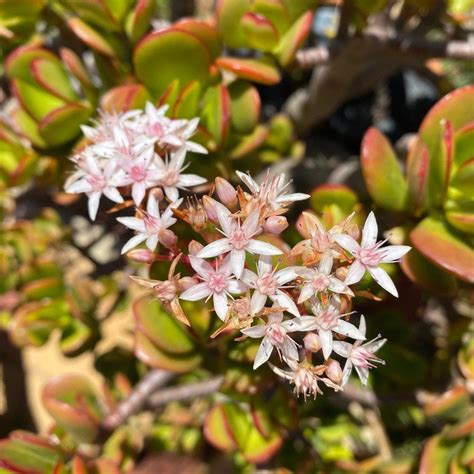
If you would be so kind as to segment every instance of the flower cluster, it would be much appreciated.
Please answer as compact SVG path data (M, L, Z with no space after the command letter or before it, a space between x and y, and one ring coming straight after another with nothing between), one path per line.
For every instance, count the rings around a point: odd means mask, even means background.
M118 203L123 198L116 188L129 185L137 210L135 217L119 217L119 222L136 232L122 250L132 259L146 263L157 261L172 261L167 281L162 281L133 277L138 283L152 290L166 308L185 324L189 324L179 300L211 302L214 311L223 324L213 337L223 332L240 331L238 340L249 338L260 340L254 363L255 370L267 362L276 374L294 384L296 393L315 396L321 392L320 384L342 391L354 368L363 384L367 383L369 369L384 361L374 354L387 341L379 336L367 343L365 317L360 315L358 326L353 323L352 300L356 293L355 286L366 272L389 293L398 296L391 278L380 265L397 261L411 248L398 245L385 246L377 241L378 229L374 214L369 214L360 233L352 214L328 231L315 214L304 212L296 224L303 239L291 249L285 242L281 233L290 225L285 215L293 202L308 199L308 195L290 192L285 176L267 174L258 183L248 174L236 172L243 184L236 187L222 177L217 177L209 195L189 197L184 208L180 191L205 181L197 176L182 174L186 151L204 152L200 146L188 140L198 124L194 121L174 121L164 117L165 110L148 105L145 112L134 111L115 116L104 116L96 126L84 130L92 144L73 158L79 169L67 184L69 192L88 192L92 218L101 193ZM187 254L182 252L186 242L177 243L178 237L169 229L178 219L186 222L203 241L187 241ZM188 267L188 275L174 274L179 260ZM284 365L283 369L273 364L278 360ZM147 248L134 249L143 243ZM142 203L147 193L146 205Z
M179 199L179 190L205 183L205 179L196 175L183 173L186 167L184 163L187 152L208 153L205 148L189 139L196 131L199 119L187 120L174 120L166 117L167 106L156 108L149 102L144 111L134 110L120 114L110 114L102 112L94 127L82 126L82 130L89 143L70 159L76 164L76 170L66 183L65 190L71 193L86 193L88 197L88 204L90 219L95 220L102 194L115 203L122 203L125 196L131 195L136 207L141 204L148 188L160 187L168 199L173 202Z

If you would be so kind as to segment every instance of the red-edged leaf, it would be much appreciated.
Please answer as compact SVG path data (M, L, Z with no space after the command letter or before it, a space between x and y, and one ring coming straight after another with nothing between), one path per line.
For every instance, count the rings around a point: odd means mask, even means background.
M239 133L244 134L250 133L256 126L260 117L261 102L258 90L250 84L244 81L235 81L229 85L229 90L231 101L231 122L233 129Z
M101 34L77 17L67 19L67 25L74 33L78 38L91 48L104 55L110 57L115 58L117 54L116 50L108 38Z
M312 191L310 201L313 208L320 213L324 212L325 208L332 205L337 205L346 216L352 212L354 207L358 202L358 197L351 189L344 185L338 184L326 184L319 186Z
M157 105L161 107L161 106L168 105L169 107L173 107L176 101L180 91L179 81L175 79L169 85L161 95L157 101Z
M416 139L416 141L411 148L407 160L407 175L409 195L409 204L408 209L412 210L413 214L418 215L426 208L428 196L429 179L430 171L430 158L428 148L420 139Z
M225 85L221 84L215 87L209 87L203 99L203 108L201 114L201 123L212 135L216 143L219 147L226 142L230 124L230 98L229 93Z
M269 130L263 125L258 125L251 134L241 137L237 143L229 152L229 157L232 159L238 159L250 154L260 147L265 141L269 134Z
M225 57L217 59L216 64L220 67L235 74L237 77L259 83L269 85L277 84L281 79L280 74L275 65L268 61L253 59L244 59L238 58Z
M209 443L210 443L218 449L228 452L237 449L237 444L231 429L222 405L214 405L208 413L204 422L203 431L204 435Z
M400 166L391 145L385 136L378 129L371 127L364 136L361 147L361 165L366 185L370 195L377 204L385 208L399 211L405 209L407 201L408 191L408 187Z
M241 18L249 9L251 4L251 0L241 0L237 1L233 0L218 0L216 6L216 14L218 31L226 45L231 48L239 48L248 46L248 44L241 25Z
M288 30L291 19L289 17L289 13L283 1L284 0L253 0L252 5L252 11L261 15L269 19L276 28L280 36L286 31Z
M15 49L9 54L5 62L5 70L9 78L21 79L26 81L33 82L33 78L31 74L31 70L30 66L32 61L36 59L44 59L52 62L56 62L60 64L60 62L56 56L48 50L35 46L27 45Z
M142 84L132 84L131 85L119 86L108 91L101 99L101 108L109 112L120 112L135 109L143 108L146 103L150 98L149 93Z
M183 89L176 101L173 107L173 112L172 116L176 118L185 119L190 119L196 116L198 112L199 102L201 94L201 87L199 81L192 81Z
M313 20L313 11L308 11L300 16L300 17L283 36L275 52L280 64L284 67L287 67L293 60L297 51L302 45L310 33Z
M410 238L417 250L430 260L447 271L452 273L460 279L474 284L474 249L459 236L451 230L441 216L429 216L422 221L410 234Z
M474 158L474 120L461 128L455 132L455 154L454 158L456 166L460 166L466 161L470 159Z
M125 31L132 42L138 41L147 31L150 27L150 21L155 10L156 5L153 0L138 0L135 7L130 13L125 23Z
M446 213L446 218L449 223L454 227L460 231L472 234L474 233L474 211L468 212L455 211L451 211Z
M203 87L207 84L209 77L209 68L211 63L210 54L203 42L196 36L186 31L171 28L150 33L142 39L135 48L133 58L136 74L143 84L156 96L161 95L174 80L178 81L181 88L194 80L200 82Z
M471 199L474 197L474 155L472 158L463 162L458 168L456 173L450 183L451 187L456 189L457 192L462 194ZM453 196L454 200L457 196ZM474 148L473 151L474 154Z
M474 432L474 416L471 412L470 416L465 417L459 422L449 427L444 434L445 438L449 440L455 440L471 436ZM464 415L467 413L465 412L462 414Z
M448 471L449 464L453 455L457 451L456 446L449 443L444 443L441 435L437 435L428 439L424 446L420 462L419 470L419 474L446 474Z
M249 45L254 48L263 51L270 51L278 44L279 36L276 27L267 18L262 15L251 12L246 12L242 17L240 25Z
M188 32L200 39L207 48L213 61L222 53L222 45L217 31L215 27L204 21L191 18L185 18L173 24L174 29Z
M459 386L446 392L442 395L425 404L424 409L427 416L432 417L440 417L446 419L456 419L464 414L469 406L469 393L466 388Z
M62 60L71 73L78 79L82 86L89 89L94 87L92 82L86 69L84 64L80 58L75 52L68 48L60 48L60 55Z

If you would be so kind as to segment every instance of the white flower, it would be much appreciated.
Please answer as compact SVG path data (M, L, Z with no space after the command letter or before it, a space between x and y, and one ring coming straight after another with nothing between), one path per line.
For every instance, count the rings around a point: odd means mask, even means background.
M166 196L172 201L178 199L179 195L178 189L187 189L187 187L194 186L205 183L207 180L204 178L194 174L182 174L182 172L187 166L183 166L186 154L186 148L182 147L177 151L172 153L164 161L160 156L156 155L155 158L159 177L158 184L163 186Z
M257 264L257 274L244 268L241 278L247 285L254 289L251 300L251 306L252 314L256 314L263 309L268 297L275 303L295 316L300 316L297 306L291 297L284 290L286 284L296 278L295 267L290 267L277 271L272 267L271 260L272 256L261 256Z
M254 179L248 174L237 171L236 172L239 177L247 186L253 194L261 202L269 205L271 209L276 210L287 206L293 202L307 199L311 196L301 193L296 193L288 194L287 188L291 182L285 182L285 174L272 175L268 172L261 184L256 183Z
M269 364L273 371L279 376L288 380L296 386L294 390L297 395L303 394L305 401L309 392L315 399L318 394L322 394L322 392L318 385L319 380L336 391L341 390L341 387L333 382L329 378L323 377L319 377L325 368L321 371L316 367L307 367L292 360L288 360L287 362L291 371L283 370L271 364Z
M267 324L257 325L240 331L251 338L259 338L264 337L256 355L253 367L255 369L265 363L270 357L275 347L280 357L286 360L298 360L298 351L296 342L289 337L287 333L301 330L302 326L306 321L301 318L297 318L285 321L283 321L283 312L269 314Z
M349 285L359 282L362 278L367 270L376 282L383 288L394 296L398 298L398 293L393 282L385 270L378 266L383 263L391 263L396 262L411 249L411 247L402 245L392 245L381 248L385 241L377 242L378 228L374 213L370 212L363 227L362 234L361 244L357 243L353 238L346 234L339 234L334 236L334 240L343 248L351 253L355 257L354 261L349 268L345 283Z
M352 292L347 285L335 276L331 274L333 263L333 258L331 254L325 252L321 259L317 269L313 268L306 268L302 267L297 270L297 274L303 278L303 286L298 301L299 304L320 293L325 293L329 290L335 293L346 294L353 296Z
M241 293L246 290L246 286L243 282L235 280L232 275L230 264L230 256L226 257L222 263L215 268L209 263L201 258L193 256L189 256L192 267L197 273L202 282L189 288L180 295L180 299L191 301L197 301L205 298L209 299L212 295L213 301L214 309L221 320L225 321L228 311L228 298L231 293Z
M65 190L70 193L86 193L88 197L88 209L91 220L95 220L102 194L111 200L117 203L123 202L123 199L116 187L124 185L124 175L122 171L116 169L116 164L109 161L103 170L93 151L87 148L79 157L76 157L76 162L79 168L68 180L65 185Z
M200 251L197 256L203 258L208 258L223 254L230 252L232 271L237 278L241 277L244 268L245 262L246 251L253 254L268 255L279 255L283 253L280 250L271 244L251 238L261 232L261 228L259 224L260 211L255 211L248 216L242 225L239 219L236 223L229 210L219 203L215 202L217 211L217 216L225 238L213 242L209 244Z
M369 369L375 367L374 363L384 364L385 362L374 354L385 344L386 339L380 339L382 335L378 335L377 337L364 344L359 340L352 344L341 341L334 342L334 351L341 356L347 359L343 371L343 378L342 383L343 387L347 382L354 366L363 385L367 384ZM364 316L362 314L358 331L365 336L366 332L366 325Z
M160 233L174 224L177 220L173 217L172 209L179 207L182 201L182 198L168 205L165 211L160 216L159 203L153 194L149 194L146 212L140 211L143 217L120 217L116 219L127 227L136 231L136 235L127 242L122 249L123 254L145 241L148 248L153 251L160 240Z
M348 314L340 314L340 302L337 297L332 296L327 305L322 305L319 300L315 300L312 305L312 310L315 316L312 322L305 326L305 331L317 330L324 358L328 359L332 352L335 343L333 340L333 332L356 339L365 340L365 335L352 324L340 318Z

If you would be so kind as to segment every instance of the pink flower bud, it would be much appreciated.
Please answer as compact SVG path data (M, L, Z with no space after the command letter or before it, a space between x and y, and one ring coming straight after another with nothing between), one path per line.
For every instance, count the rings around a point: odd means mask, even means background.
M277 235L284 231L289 225L286 217L282 216L271 216L265 221L264 228L265 231L275 235Z
M327 363L326 370L326 374L330 380L337 384L340 384L342 380L343 374L343 372L340 364L337 360L329 359Z
M155 253L147 249L135 249L130 251L125 255L132 260L137 262L149 264L153 262L155 257Z
M149 192L151 192L157 201L162 201L164 198L164 194L162 189L160 188L154 188Z
M217 203L215 200L208 196L204 196L202 199L203 205L209 219L217 224L218 220L218 210Z
M234 206L237 202L237 193L235 188L225 179L221 177L217 177L215 180L217 194L221 202L226 206Z
M188 245L188 251L190 255L195 256L204 246L200 243L194 240L192 240Z
M163 244L162 245L168 248L174 247L175 246L177 241L177 237L174 232L168 229L163 229L158 232L159 241Z
M315 333L311 332L309 332L304 336L303 341L305 349L309 351L314 353L319 351L321 348L321 344L319 336Z
M335 274L337 278L343 281L344 281L346 277L348 272L348 268L346 267L340 267L336 269Z

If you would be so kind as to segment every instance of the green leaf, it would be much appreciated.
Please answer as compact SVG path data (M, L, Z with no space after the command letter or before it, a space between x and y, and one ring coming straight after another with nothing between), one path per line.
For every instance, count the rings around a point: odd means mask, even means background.
M88 326L78 319L71 319L70 323L65 327L63 328L61 336L60 345L61 350L65 355L70 356L76 355L84 349L91 339L91 331Z
M339 208L342 214L341 218L349 215L353 211L354 207L358 202L358 197L351 189L344 185L336 184L325 184L318 187L311 192L310 202L313 208L319 213L323 213L328 206L335 205Z
M61 66L59 59L54 54L47 50L36 46L26 45L16 49L11 53L10 53L5 62L5 71L10 79L21 79L28 82L34 82L31 69L31 64L33 60L42 59L52 62L58 63L59 66Z
M110 89L101 99L101 107L102 109L111 113L143 108L148 100L150 100L150 95L144 86L140 84L131 84L129 85L120 86Z
M451 459L458 449L459 445L455 445L444 442L440 434L430 438L425 444L420 461L419 472L421 474L445 474L448 472L449 464Z
M96 437L100 421L103 415L101 406L93 388L88 379L81 375L66 374L58 376L48 381L43 390L42 399L44 406L48 412L56 421L59 425L76 439L81 442L92 442Z
M251 0L218 0L216 7L217 24L219 33L221 36L224 43L230 48L236 48L247 47L248 43L242 28L241 23L242 16L249 10L251 4Z
M157 299L151 299L147 297L142 297L135 301L133 308L134 315L139 329L161 350L175 354L187 354L194 350L194 344L187 332L174 316L167 313L161 306Z
M361 147L361 162L362 170L368 191L372 199L380 206L392 210L400 211L406 208L408 192L408 186L392 147L389 142L383 134L375 128L371 127L366 133L363 139Z
M246 59L227 57L222 57L217 59L216 64L223 69L232 72L236 77L267 85L273 85L278 83L281 79L279 71L276 67L270 60L262 59Z
M173 24L174 29L190 33L201 41L205 45L213 61L222 54L222 46L221 41L215 27L204 21L193 18L184 18Z
M252 11L265 17L275 26L277 30L280 35L288 29L290 20L288 16L288 12L282 0L253 0L251 7Z
M424 407L424 411L428 417L432 417L441 418L447 420L455 420L465 415L470 403L469 392L463 386L458 386L446 392L428 403Z
M11 112L11 118L17 130L30 141L36 147L46 149L48 145L39 133L38 124L33 120L31 116L27 113L20 107L15 107Z
M233 451L237 449L237 443L235 439L226 416L223 405L215 405L209 411L204 422L203 431L204 435L208 441L210 443L218 449L227 452Z
M70 141L80 133L80 125L86 123L92 112L90 108L84 105L76 104L71 103L58 108L52 111L42 119L39 125L39 131L41 135L50 145L55 146L61 145Z
M132 42L136 42L146 33L150 26L150 21L155 11L156 3L152 0L138 0L137 4L129 14L125 23L125 31Z
M192 81L183 89L176 101L173 108L173 117L181 119L190 119L194 117L198 114L199 101L201 96L201 87L199 81Z
M418 138L417 138L409 153L407 160L407 174L409 197L409 201L408 210L411 210L414 215L418 215L427 208L428 199L430 168L430 158L427 146Z
M450 187L454 188L458 193L466 195L472 199L474 196L474 155L471 159L464 161L458 169L452 180L451 179Z
M178 80L181 88L196 79L204 88L209 79L210 55L203 43L195 36L187 32L171 28L165 30L157 31L148 35L139 42L134 51L133 60L137 76L150 91L156 96L162 95L173 80Z
M237 142L229 151L229 157L232 159L239 159L253 152L261 146L265 141L269 134L269 130L263 125L258 125L252 133L239 138Z
M454 166L460 166L466 161L474 158L474 121L472 121L467 124L455 132L455 155L454 159L455 161Z
M218 147L222 146L227 138L229 129L231 112L230 107L230 98L229 93L225 85L221 84L217 86L208 88L203 98L203 105L201 115L201 123L212 135Z
M313 11L308 11L299 18L283 36L274 52L277 57L280 64L284 67L289 66L294 59L296 53L302 45L310 33L313 20Z
M447 271L453 273L457 278L474 284L474 249L462 238L458 234L451 230L442 217L438 216L428 216L410 233L410 238L417 250L434 263Z
M248 43L250 47L263 51L270 51L277 45L279 38L278 32L275 26L265 16L251 12L246 12L241 19L240 25Z
M244 134L248 134L254 129L258 122L260 116L261 102L259 94L256 88L247 82L238 80L231 83L228 87L231 101L231 122L233 129L239 133Z
M108 9L106 4L101 0L61 0L62 2L81 18L86 22L92 25L106 30L119 31L120 27L111 13L113 11ZM122 0L121 3L126 6L126 2Z

